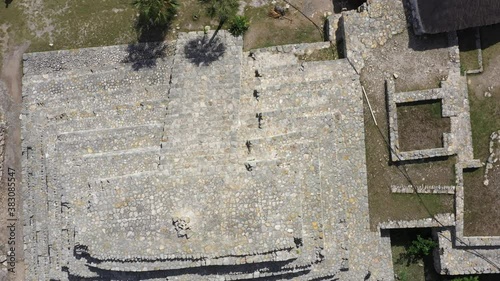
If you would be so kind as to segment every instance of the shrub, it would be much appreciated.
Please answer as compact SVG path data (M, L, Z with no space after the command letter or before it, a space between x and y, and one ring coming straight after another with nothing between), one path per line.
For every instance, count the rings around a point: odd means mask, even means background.
M249 23L248 19L244 16L235 16L232 20L230 24L229 31L233 36L238 36L242 35L247 31L249 27Z
M416 240L412 241L412 243L407 252L413 258L417 258L429 255L434 248L438 246L438 244L430 238L425 239L418 235Z
M140 25L154 27L164 26L168 24L170 20L177 10L178 4L177 0L134 0L133 5L138 9L139 15L139 21Z

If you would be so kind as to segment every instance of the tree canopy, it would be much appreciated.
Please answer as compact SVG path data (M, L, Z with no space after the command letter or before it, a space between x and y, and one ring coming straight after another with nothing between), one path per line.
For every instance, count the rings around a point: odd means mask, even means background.
M229 19L234 17L238 11L239 5L238 0L202 0L207 6L207 13L210 17L214 18L218 18L219 22L219 25L221 25Z
M139 10L139 23L146 26L153 27L157 27L167 25L170 21L172 17L176 12L178 5L177 0L134 0L133 5Z

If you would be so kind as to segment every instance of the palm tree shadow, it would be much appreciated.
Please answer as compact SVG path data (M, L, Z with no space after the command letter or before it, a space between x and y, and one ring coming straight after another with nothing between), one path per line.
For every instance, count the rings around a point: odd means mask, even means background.
M135 28L137 33L137 43L129 44L127 47L127 55L122 62L127 63L131 63L133 71L137 71L143 68L153 68L157 66L157 59L163 59L167 54L167 50L168 44L164 41L167 33L170 27L171 17L168 19L167 23L160 25L154 25L147 19L143 17L138 17L135 24Z
M134 44L129 44L127 47L127 55L122 62L125 63L131 63L131 66L134 71L137 71L143 68L152 68L156 67L158 59L162 59L166 56L167 44L163 42L141 42Z
M221 41L219 37L216 37L209 41L207 36L203 36L190 40L184 47L184 53L186 58L192 63L199 66L203 65L207 66L220 59L225 54L226 48L225 44Z

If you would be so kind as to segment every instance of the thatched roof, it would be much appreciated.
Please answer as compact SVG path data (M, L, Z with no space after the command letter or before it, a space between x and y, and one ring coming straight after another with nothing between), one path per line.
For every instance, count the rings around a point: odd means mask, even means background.
M493 24L500 23L500 0L409 0L411 5L414 27L417 34L428 33L440 33Z

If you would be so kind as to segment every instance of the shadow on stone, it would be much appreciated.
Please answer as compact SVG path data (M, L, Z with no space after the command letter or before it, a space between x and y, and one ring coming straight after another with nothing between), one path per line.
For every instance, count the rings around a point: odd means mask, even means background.
M151 68L155 67L158 59L163 59L166 55L167 45L163 42L146 42L133 44L128 45L127 50L127 57L121 62L126 63L131 63L133 70L137 71L143 68Z
M226 50L225 44L221 41L219 37L214 38L210 44L209 39L206 35L189 41L184 47L184 52L187 59L192 63L199 66L204 65L209 65L215 61L219 60L224 54Z
M274 262L264 262L244 264L226 265L214 265L177 269L144 271L140 272L124 271L104 270L92 267L88 269L100 277L94 278L84 278L76 276L70 273L68 267L65 271L69 273L69 281L112 280L131 280L160 279L179 276L183 275L212 276L221 275L246 274L251 274L258 271L262 271L271 275L274 273L276 276L255 277L249 280L269 281L288 280L295 279L300 276L308 273L309 270L294 272L281 272L285 266L291 261L276 261Z
M171 12L166 21L160 24L154 24L149 17L139 16L135 23L135 27L137 35L137 43L130 44L127 48L127 57L121 62L126 63L131 63L133 70L137 71L143 68L155 68L157 60L167 56L167 46L169 45L164 42L166 35L170 28L173 15Z

